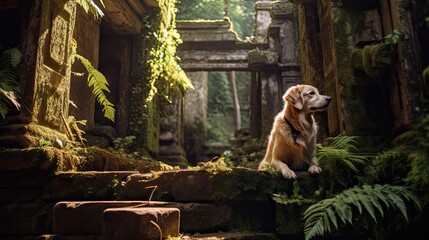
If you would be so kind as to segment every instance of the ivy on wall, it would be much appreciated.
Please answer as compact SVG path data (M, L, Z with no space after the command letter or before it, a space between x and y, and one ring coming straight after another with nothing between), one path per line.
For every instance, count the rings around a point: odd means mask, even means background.
M149 91L145 102L151 102L156 95L158 94L170 103L173 95L179 91L184 91L188 89L193 89L192 83L178 63L180 60L176 53L178 45L182 43L180 36L176 29L175 21L175 17L177 10L175 6L177 0L158 0L160 9L155 9L143 18L144 26L144 38L148 41L150 48L148 48L147 57L148 85Z

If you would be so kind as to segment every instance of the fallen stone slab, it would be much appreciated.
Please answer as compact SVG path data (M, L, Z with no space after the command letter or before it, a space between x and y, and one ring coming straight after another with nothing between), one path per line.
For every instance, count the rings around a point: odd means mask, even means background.
M112 208L104 211L103 232L103 236L104 240L139 240L143 239L150 240L156 240L169 237L179 237L180 215L180 211L176 208Z

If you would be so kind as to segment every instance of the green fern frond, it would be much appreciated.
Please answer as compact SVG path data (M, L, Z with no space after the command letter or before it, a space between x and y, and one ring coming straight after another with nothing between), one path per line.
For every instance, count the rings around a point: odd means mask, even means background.
M364 164L366 160L365 156L360 156L355 153L357 150L357 144L356 137L343 135L339 135L328 139L330 143L328 146L324 146L318 145L317 157L322 165L327 165L331 164L341 163L349 168L355 172L359 172L358 167L357 169L356 164ZM336 166L331 167L337 167Z
M13 107L19 110L21 106L18 101L18 97L20 90L16 77L14 70L18 66L21 61L22 57L18 49L14 48L2 51L0 55L0 111L1 119L4 119L9 111ZM0 50L3 48L0 46Z
M384 217L384 208L392 208L398 210L404 218L408 221L407 208L406 202L412 203L421 210L420 200L407 188L402 186L380 185L365 185L361 187L356 187L346 190L332 198L323 200L309 207L304 213L304 217L305 225L304 229L305 239L310 239L314 237L323 235L339 228L338 217L343 224L353 224L353 209L357 209L360 214L367 214L377 223L379 216Z
M115 112L114 105L110 102L104 92L110 92L107 80L102 73L92 66L91 62L87 59L80 55L75 54L75 58L79 60L83 65L86 69L88 73L87 82L88 80L88 86L93 88L93 94L95 95L96 99L103 108L103 113L105 117L113 122L115 121Z
M80 143L85 144L83 143L87 141L86 140L83 136L85 133L85 131L81 130L78 125L79 124L85 127L87 120L76 120L74 116L69 116L67 119L67 124L68 124L70 129L74 135L73 137L74 139L76 138L78 139Z

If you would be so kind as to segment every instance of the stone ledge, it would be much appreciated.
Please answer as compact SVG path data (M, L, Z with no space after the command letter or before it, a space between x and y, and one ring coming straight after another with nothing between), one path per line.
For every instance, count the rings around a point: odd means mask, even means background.
M293 181L283 179L281 176L262 171L241 168L237 168L230 171L213 170L212 173L205 170L180 170L163 172L152 174L137 174L129 176L124 186L123 193L123 198L133 200L149 199L153 188L147 188L157 186L152 199L161 201L188 202L214 202L226 200L230 200L241 201L245 200L258 201L271 201L271 193L281 193L291 194L293 189ZM314 195L314 192L319 189L319 177L310 175L306 172L297 172L300 194L305 197Z
M56 175L53 180L48 183L44 189L43 198L46 200L83 200L81 199L90 200L111 200L116 199L121 190L121 179L126 177L129 175L137 173L136 171L120 171L98 172L89 171L87 172L61 172Z
M169 237L179 237L180 211L176 208L112 208L104 211L103 216L103 236L104 240L134 240L147 239L147 240L164 238Z

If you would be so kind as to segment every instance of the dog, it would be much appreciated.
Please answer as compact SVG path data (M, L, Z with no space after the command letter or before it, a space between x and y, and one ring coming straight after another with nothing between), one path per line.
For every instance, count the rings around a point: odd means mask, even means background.
M308 172L315 174L322 172L315 157L316 149L316 138L318 127L313 116L315 112L325 111L329 105L332 98L324 95L320 95L318 90L314 87L309 85L298 85L289 88L283 96L284 103L284 107L282 111L276 115L271 132L269 136L267 150L264 158L259 165L259 169L262 170L266 164L270 164L274 169L282 174L285 179L295 179L297 176L293 170L302 170L308 167Z

